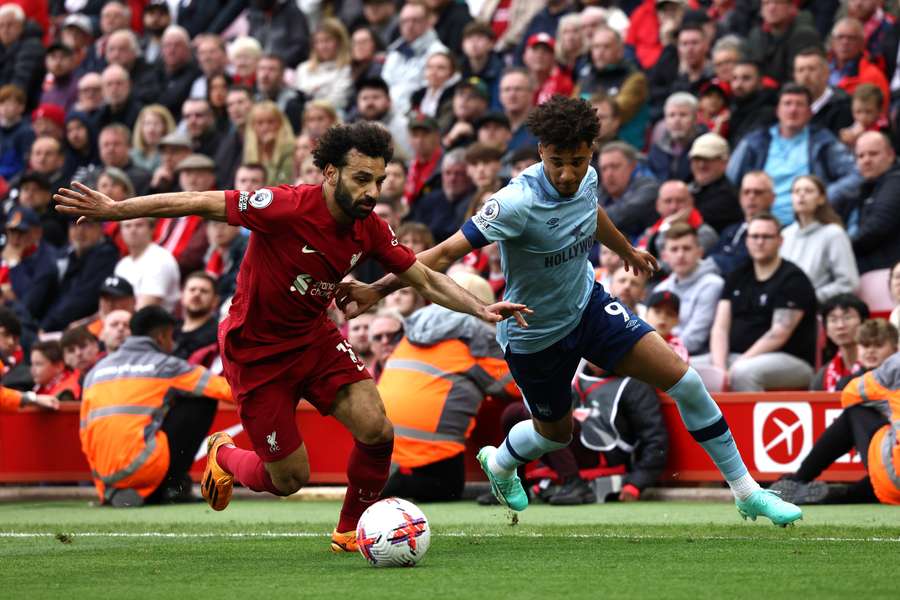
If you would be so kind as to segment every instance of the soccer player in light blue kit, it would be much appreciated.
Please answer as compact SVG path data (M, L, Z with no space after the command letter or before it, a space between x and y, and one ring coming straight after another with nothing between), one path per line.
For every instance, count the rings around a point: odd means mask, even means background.
M524 510L529 502L515 468L569 444L573 433L570 384L581 357L621 376L635 378L664 391L675 400L686 428L711 457L734 493L738 510L744 518L768 517L776 525L785 526L802 517L799 508L760 488L745 467L726 421L695 370L682 361L653 329L596 283L588 255L596 239L617 253L632 270L647 272L659 268L652 256L632 246L597 204L597 173L591 166L592 144L600 129L592 106L581 100L557 96L532 111L527 126L538 137L541 162L533 165L492 196L461 230L439 245L418 255L419 260L435 270L444 270L473 249L498 241L507 286L504 299L530 307L527 325L523 314L498 324L497 337L513 375L534 418L516 424L498 449L487 445L477 455L499 502L516 511ZM342 284L337 303L352 317L403 284L390 275L370 286L357 283Z

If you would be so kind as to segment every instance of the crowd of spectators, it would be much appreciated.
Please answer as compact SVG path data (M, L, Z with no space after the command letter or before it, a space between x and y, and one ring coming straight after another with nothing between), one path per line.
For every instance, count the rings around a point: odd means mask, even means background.
M6 386L78 397L87 370L127 339L130 314L156 304L177 317L175 355L216 369L215 329L232 296L249 232L194 216L115 223L71 222L54 210L54 190L79 180L118 201L144 193L230 189L252 192L264 186L322 183L310 154L328 126L362 120L380 123L391 132L396 146L376 211L417 252L449 238L494 192L539 158L536 139L524 124L531 109L556 94L578 96L592 103L601 125L592 165L598 172L600 204L632 242L659 256L664 270L649 282L632 276L609 251L594 251L598 279L657 324L677 351L692 360L713 390L835 389L839 381L869 366L857 354L857 331L871 315L900 325L900 169L895 152L900 145L897 3L892 0L351 0L332 2L300 0L90 0L79 2L17 0L0 3L0 219L5 223L0 277L5 319L18 322L15 344L0 347ZM345 324L350 341L378 377L403 334L406 319L425 304L413 292L389 298L384 309ZM496 247L471 252L458 267L483 277L499 298L505 286ZM377 265L363 261L352 275L368 282L382 275Z

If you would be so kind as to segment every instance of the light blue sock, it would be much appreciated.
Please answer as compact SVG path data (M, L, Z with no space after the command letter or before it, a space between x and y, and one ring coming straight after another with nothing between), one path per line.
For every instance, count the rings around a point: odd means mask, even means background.
M726 481L731 482L739 480L749 473L739 453L729 428L719 408L708 392L699 374L690 366L683 378L666 393L675 400L682 419L688 431L704 449L719 469Z
M503 443L499 446L490 463L491 470L497 475L504 477L510 477L518 466L530 462L551 451L566 447L569 442L562 443L551 440L538 433L535 429L532 420L518 422L510 431Z

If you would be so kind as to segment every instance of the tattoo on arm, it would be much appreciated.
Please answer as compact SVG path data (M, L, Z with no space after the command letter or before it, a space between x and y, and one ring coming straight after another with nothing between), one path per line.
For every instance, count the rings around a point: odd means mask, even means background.
M774 310L771 327L766 333L764 337L785 342L791 336L803 317L805 311L798 309L780 308Z

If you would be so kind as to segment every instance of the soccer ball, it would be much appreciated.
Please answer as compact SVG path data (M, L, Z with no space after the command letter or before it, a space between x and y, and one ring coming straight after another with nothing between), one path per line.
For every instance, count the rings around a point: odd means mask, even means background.
M430 546L430 528L423 512L411 502L393 497L376 502L362 514L356 530L358 547L360 552L370 565L378 567L415 566L424 556Z

